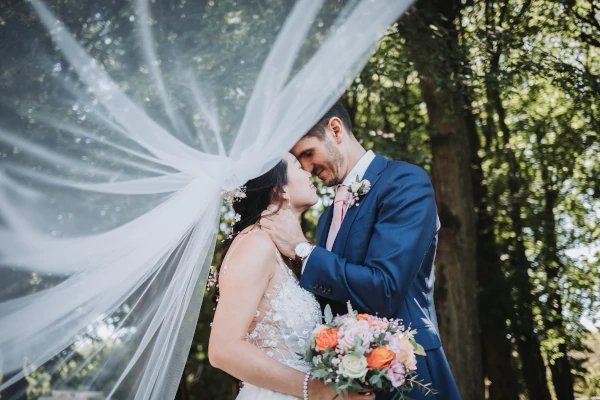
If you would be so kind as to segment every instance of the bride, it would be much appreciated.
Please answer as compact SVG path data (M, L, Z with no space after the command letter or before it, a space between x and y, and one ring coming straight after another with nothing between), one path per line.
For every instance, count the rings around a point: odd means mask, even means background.
M315 186L311 182L309 172L305 171L295 157L288 153L276 166L263 175L246 183L244 197L233 202L237 222L233 226L234 236L224 242L223 255L218 268L218 301L209 344L209 358L212 365L243 381L244 385L237 400L262 399L280 400L300 398L309 399L331 399L334 395L330 387L319 380L307 379L310 363L300 355L305 354L307 340L316 326L321 323L321 310L314 296L300 287L290 267L290 260L282 257L267 233L260 229L261 213L270 206L287 207L297 216L318 202ZM371 400L375 398L374 392L359 392L345 395L347 399Z

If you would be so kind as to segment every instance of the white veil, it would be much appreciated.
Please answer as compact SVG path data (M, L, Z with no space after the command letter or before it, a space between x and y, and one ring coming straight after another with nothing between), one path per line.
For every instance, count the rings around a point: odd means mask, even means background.
M221 208L221 191L232 189L270 169L317 120L331 106L368 59L380 36L411 3L407 0L262 0L168 1L58 2L33 0L14 7L4 17L7 41L0 81L0 283L0 393L10 393L27 374L33 387L72 388L101 391L107 399L171 399L175 395L192 339L214 249ZM8 42L11 33L25 35L16 47Z

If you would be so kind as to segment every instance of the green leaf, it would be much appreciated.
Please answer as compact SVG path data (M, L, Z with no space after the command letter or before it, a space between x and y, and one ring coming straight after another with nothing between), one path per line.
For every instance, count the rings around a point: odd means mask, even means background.
M369 379L369 383L373 385L373 386L377 386L380 385L381 381L381 377L378 375L374 375Z
M318 379L322 379L326 378L329 374L329 373L327 370L323 369L315 369L317 370L313 370L312 375L313 376Z
M411 344L413 345L413 349L416 355L426 356L427 355L423 347L419 344L413 339L410 339Z
M378 347L389 344L390 343L386 340L385 339L386 334L384 333L381 334L375 338L374 343L375 346Z

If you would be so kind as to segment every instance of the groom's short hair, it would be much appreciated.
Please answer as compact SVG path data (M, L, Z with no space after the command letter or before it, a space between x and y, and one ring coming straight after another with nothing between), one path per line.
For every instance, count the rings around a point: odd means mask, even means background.
M324 139L326 134L326 128L328 125L331 118L336 117L340 119L347 133L353 136L351 119L348 113L341 103L338 100L317 123L306 133L304 137L315 137L320 139Z

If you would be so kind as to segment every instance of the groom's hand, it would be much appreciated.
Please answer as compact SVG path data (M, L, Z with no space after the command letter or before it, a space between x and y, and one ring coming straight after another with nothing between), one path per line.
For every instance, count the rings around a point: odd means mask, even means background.
M271 205L267 210L262 213L262 217L260 221L261 228L268 233L280 252L284 255L292 259L296 258L295 248L299 243L307 241L302 231L299 221L289 209L279 209L278 211Z

